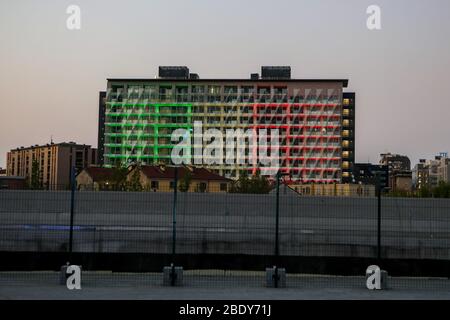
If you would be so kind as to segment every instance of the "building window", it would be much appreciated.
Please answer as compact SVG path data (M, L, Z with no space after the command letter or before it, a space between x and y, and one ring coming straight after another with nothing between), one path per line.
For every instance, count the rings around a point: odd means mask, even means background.
M226 193L227 189L227 184L225 183L221 183L220 186L220 191L225 191Z
M154 190L158 190L159 188L159 181L151 181L151 189Z
M350 103L350 99L343 99L343 105L345 106L349 106Z
M198 183L197 188L199 192L205 192L207 187L206 183L204 182L200 182L202 183Z

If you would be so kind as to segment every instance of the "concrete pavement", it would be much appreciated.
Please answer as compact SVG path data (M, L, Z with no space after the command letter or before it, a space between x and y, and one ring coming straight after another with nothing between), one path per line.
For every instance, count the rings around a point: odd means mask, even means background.
M264 279L260 273L245 273L225 276L211 273L202 274L198 272L186 273L184 287L163 287L160 274L114 274L106 272L87 272L83 274L82 290L69 290L64 286L58 285L58 272L20 272L0 273L0 299L5 300L42 299L46 300L63 299L79 299L94 300L98 299L153 300L258 300L331 300L349 299L354 300L385 300L408 299L433 300L450 300L450 279L402 278L390 278L390 289L381 291L369 291L364 286L364 277L346 277L302 275L290 275L287 280L288 288L264 288Z

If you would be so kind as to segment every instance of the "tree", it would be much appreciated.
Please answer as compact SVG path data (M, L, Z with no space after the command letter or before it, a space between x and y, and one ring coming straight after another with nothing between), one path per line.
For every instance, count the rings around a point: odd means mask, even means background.
M32 162L31 179L30 184L30 188L33 189L41 189L42 185L42 182L40 176L39 162L35 159L33 159Z
M135 169L131 177L130 181L127 186L127 191L142 191L143 189L143 188L140 181L140 173L138 168L135 168Z
M191 182L192 182L192 175L190 171L191 170L186 170L186 172L184 176L180 179L179 188L178 186L179 191L183 192L187 192L189 190Z
M259 171L257 171L256 174L251 177L250 182L250 193L254 193L261 194L269 193L272 189L272 185L270 181L268 180L266 176L261 176Z
M432 194L433 192L433 196L437 198L450 198L450 183L447 183L443 181L440 181L437 187L434 188Z
M423 186L419 189L418 196L422 198L427 198L432 196L432 193L429 187L427 186Z
M121 166L115 166L117 167L113 167L113 170L111 178L113 187L113 189L118 191L122 191L126 189L126 180L128 172L128 168Z
M272 183L268 180L266 176L261 176L259 170L253 175L249 178L247 171L242 171L239 179L233 183L230 189L230 193L237 193L258 194L262 194L269 193L272 189Z

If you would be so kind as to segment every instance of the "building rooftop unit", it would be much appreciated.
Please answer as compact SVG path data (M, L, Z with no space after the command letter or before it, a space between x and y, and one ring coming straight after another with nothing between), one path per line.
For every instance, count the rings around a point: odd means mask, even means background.
M185 66L159 66L159 70L158 74L159 78L168 79L189 79L190 75L189 72L189 68Z
M261 78L264 79L279 80L283 80L290 79L291 77L291 67L289 66L262 66L261 69Z

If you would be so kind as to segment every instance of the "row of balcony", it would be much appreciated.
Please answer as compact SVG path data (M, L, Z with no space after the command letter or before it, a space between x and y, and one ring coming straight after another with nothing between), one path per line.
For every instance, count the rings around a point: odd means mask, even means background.
M195 102L214 102L237 103L252 103L256 102L271 103L296 103L319 104L341 104L340 100L336 98L318 98L316 97L306 98L299 96L293 96L265 94L244 94L240 95L236 94L225 95L219 94L140 94L131 94L127 96L122 94L110 93L108 100L111 102L140 102L144 101L161 102L178 102L182 103Z

